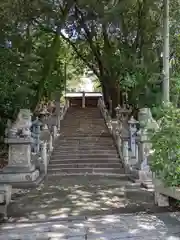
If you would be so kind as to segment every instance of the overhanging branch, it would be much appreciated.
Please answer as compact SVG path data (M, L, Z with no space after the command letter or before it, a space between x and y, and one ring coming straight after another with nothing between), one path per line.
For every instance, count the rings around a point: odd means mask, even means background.
M83 60L83 61L94 73L99 79L100 75L96 68L92 65L94 64L90 64L88 60L83 56L73 42L68 38L64 36L62 32L60 32L61 37L71 46L78 57Z

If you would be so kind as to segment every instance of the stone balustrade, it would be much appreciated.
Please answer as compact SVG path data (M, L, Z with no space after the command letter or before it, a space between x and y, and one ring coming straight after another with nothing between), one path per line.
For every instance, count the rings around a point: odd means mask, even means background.
M152 153L151 145L148 133L148 129L155 129L158 127L156 123L151 114L150 109L146 108L140 110L139 115L137 121L132 115L129 120L131 109L125 109L125 107L117 106L116 111L116 120L112 120L109 115L104 103L102 99L99 99L98 106L114 139L118 152L124 166L126 173L130 175L134 180L139 182L148 188L153 188L152 179L152 173L150 169L148 161Z
M41 118L37 117L34 121L30 120L32 115L29 109L21 109L19 113L16 122L7 127L5 141L9 146L8 165L1 170L0 171L0 215L6 216L7 205L10 203L11 197L11 187L19 189L24 188L31 188L37 186L43 179L47 172L49 161L53 147L55 141L59 134L57 120L55 125L52 120L52 124L46 124L47 119L50 123L50 118L55 116L45 115L41 116ZM60 109L58 120L61 121L64 117L66 113L68 106L66 105ZM56 114L55 118L58 116Z

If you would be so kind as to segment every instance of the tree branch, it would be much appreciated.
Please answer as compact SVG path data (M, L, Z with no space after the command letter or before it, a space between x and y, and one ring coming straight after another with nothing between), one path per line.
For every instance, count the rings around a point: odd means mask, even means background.
M90 64L88 60L83 56L75 45L70 39L70 38L65 37L61 31L60 33L61 37L71 46L78 57L83 60L86 65L91 69L98 78L100 77L100 75L96 68L92 65L94 64Z
M93 38L90 31L89 30L86 24L85 25L85 20L83 14L80 10L77 5L75 5L75 9L76 19L77 17L80 21L85 31L86 35L86 40L87 40L94 55L99 67L100 74L104 75L103 71L105 71L107 75L108 73L107 69L103 66L103 65L100 52L98 48L99 47L94 46L93 39ZM79 13L80 17L79 19L78 15Z

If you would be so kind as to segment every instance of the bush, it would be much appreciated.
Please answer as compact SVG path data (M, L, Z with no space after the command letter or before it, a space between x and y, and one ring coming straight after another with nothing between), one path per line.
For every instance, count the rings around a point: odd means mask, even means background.
M156 177L162 180L165 185L170 186L180 186L180 110L171 105L161 110L163 116L160 121L159 130L153 133L151 138L152 142L152 147L154 151L151 161L151 170L155 173Z

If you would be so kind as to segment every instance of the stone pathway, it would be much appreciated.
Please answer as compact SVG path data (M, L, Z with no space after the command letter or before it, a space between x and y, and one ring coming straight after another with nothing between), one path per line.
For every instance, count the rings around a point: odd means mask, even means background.
M43 222L37 222L25 223L21 222L14 224L5 224L1 226L0 240L48 240L63 240L67 239L72 240L137 240L176 240L180 239L180 214L176 213L163 213L159 214L154 214L150 215L146 214L134 215L130 214L112 215L100 216L76 219L72 220L68 220Z
M116 178L89 176L73 177L65 176L60 178L51 176L46 179L44 183L36 189L31 190L28 194L23 194L15 198L9 209L9 221L0 225L0 240L63 240L67 239L74 240L112 240L125 239L140 240L144 239L149 240L175 240L180 239L180 214L171 212L163 213L171 209L156 208L153 204L153 193L141 188L141 192L136 193L136 188L132 185L127 186L123 181ZM151 211L151 214L146 213Z
M153 193L148 191L144 188L136 187L136 184L131 183L118 178L94 176L48 176L43 184L36 189L31 190L28 194L23 194L14 199L8 210L8 214L12 221L30 221L44 220L48 221L53 219L68 218L72 216L79 217L110 214L115 213L136 213L144 211L153 212L171 211L171 208L159 208L154 205L154 200Z

